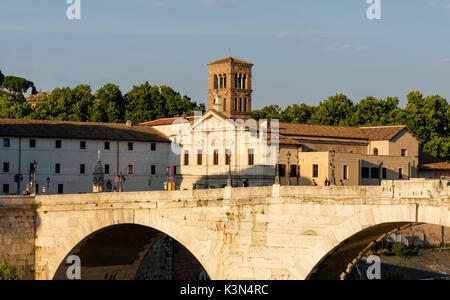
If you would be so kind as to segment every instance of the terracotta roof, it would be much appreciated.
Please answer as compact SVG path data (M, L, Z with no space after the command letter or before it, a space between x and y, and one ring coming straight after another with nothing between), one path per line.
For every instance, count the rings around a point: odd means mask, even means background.
M280 135L288 136L311 137L341 138L349 139L354 140L368 140L367 135L362 132L359 128L353 127L324 126L324 125L297 124L291 123L279 123Z
M435 163L420 165L420 169L427 170L449 170L450 172L450 164L446 162L438 162L440 163Z
M160 119L143 123L142 123L139 125L146 126L153 126L170 125L174 123L175 121L184 119L190 122L194 121L194 117L176 117L174 118L168 118Z
M391 140L407 128L406 126L381 126L379 127L362 127L360 128L362 132L368 136L369 140L374 141L387 140Z
M128 126L124 124L81 122L47 121L12 119L0 119L0 137L25 137L48 138L75 139L98 140L136 141L149 142L170 142L169 138L155 129L147 126Z
M26 97L26 101L32 104L36 104L36 103L44 100L44 96L49 96L53 93L51 92L39 92L36 94L31 94Z
M228 63L237 63L241 64L252 65L253 67L253 63L252 63L242 60L231 57L228 57L226 58L214 61L208 64L209 65L219 64Z

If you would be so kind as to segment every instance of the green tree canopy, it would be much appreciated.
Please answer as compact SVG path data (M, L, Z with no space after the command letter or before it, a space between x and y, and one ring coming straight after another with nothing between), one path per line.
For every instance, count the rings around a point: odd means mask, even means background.
M252 117L256 120L266 119L267 120L277 119L281 120L282 118L282 110L280 106L276 105L269 105L271 106L267 106L260 110L256 110L252 111Z
M17 271L16 267L11 264L10 265L9 259L10 258L6 257L1 261L0 262L0 281L3 280L21 280L23 275L22 276L22 272Z
M18 119L26 118L31 114L32 110L31 106L29 103L22 101L16 101L11 95L7 94L2 94L4 95L0 95L0 118Z
M7 76L5 77L4 77L3 81L0 87L8 92L13 96L15 97L20 94L26 93L30 88L34 87L34 83L25 79L20 77L11 76Z
M391 124L395 123L397 114L399 113L399 101L397 97L387 97L386 100L378 99L371 97L367 97L366 99L362 99L356 106L353 115L351 116L349 124L356 126L382 126Z
M125 101L122 93L118 85L111 84L107 84L96 92L96 96L94 102L94 104L90 110L90 120L94 122L102 122L119 123L124 122Z
M336 94L335 96L331 96L326 100L320 103L317 109L311 117L311 123L314 124L325 125L346 126L350 125L351 121L350 117L354 114L355 107L353 103L346 95L342 94Z
M309 123L312 115L314 114L317 109L317 107L313 106L309 106L305 104L295 104L291 106L288 106L282 113L282 118L281 118L283 122L302 123Z

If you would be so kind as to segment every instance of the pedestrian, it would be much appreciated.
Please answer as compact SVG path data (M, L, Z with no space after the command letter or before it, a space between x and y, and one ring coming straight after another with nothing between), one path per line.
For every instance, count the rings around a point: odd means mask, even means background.
M312 186L318 186L317 181L316 183L315 179L313 179L312 184Z
M324 186L330 186L330 181L326 178L328 177L325 177Z
M342 179L340 181L340 186L344 186L344 183Z

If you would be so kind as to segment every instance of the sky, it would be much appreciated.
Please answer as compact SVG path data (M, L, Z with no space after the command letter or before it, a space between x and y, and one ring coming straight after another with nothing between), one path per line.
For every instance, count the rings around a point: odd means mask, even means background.
M118 84L124 94L134 86L148 81L153 85L168 85L197 102L207 103L208 75L207 63L224 57L231 56L253 62L253 110L272 104L284 106L303 103L314 105L337 93L343 93L356 102L368 96L379 97L398 96L404 107L408 91L419 90L425 95L439 94L446 99L450 99L450 0L381 0L381 20L370 20L367 16L367 0L111 0L81 0L81 20L69 20L65 14L70 4L63 0L0 0L0 69L3 74L24 77L34 82L38 90L52 90L56 87L90 84L94 91L108 83Z

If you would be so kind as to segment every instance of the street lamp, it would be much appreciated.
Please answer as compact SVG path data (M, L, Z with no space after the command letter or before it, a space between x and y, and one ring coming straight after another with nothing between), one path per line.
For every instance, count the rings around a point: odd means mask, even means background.
M291 153L289 152L287 153L288 165L287 171L288 173L288 186L292 185L291 184L290 171L290 163Z
M50 194L49 183L50 185L50 178L48 177L46 178L47 186L47 194Z
M330 152L331 152L331 155L332 159L330 164L331 166L331 185L336 186L335 169L335 156L336 152L333 148Z

